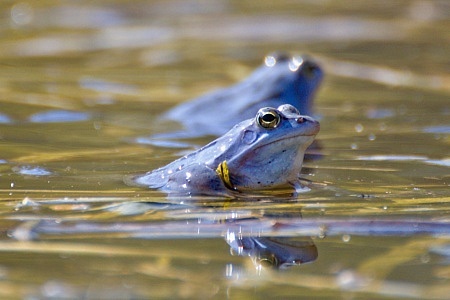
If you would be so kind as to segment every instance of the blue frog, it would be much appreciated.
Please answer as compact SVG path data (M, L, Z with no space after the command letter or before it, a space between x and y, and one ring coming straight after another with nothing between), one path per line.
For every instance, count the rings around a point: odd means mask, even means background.
M302 190L299 177L306 148L312 143L320 128L319 122L310 117L301 115L295 107L289 104L284 104L277 108L267 107L258 110L255 117L241 122L233 127L229 132L196 151L178 159L164 167L149 172L145 174L132 177L129 181L137 185L158 189L171 193L191 195L200 194L229 194L265 189L286 185L291 185L297 192Z
M312 104L314 95L323 79L324 74L320 66L310 58L303 56L289 56L283 53L275 53L265 57L263 65L258 68L246 79L232 86L215 91L190 101L181 104L171 109L162 115L161 121L173 121L179 123L184 127L181 131L162 133L149 137L139 137L134 140L142 144L165 145L177 147L177 145L186 146L186 144L169 141L174 139L193 138L207 136L219 136L224 134L236 124L252 117L262 107L277 107L283 104L289 104L294 106L304 115L312 115Z

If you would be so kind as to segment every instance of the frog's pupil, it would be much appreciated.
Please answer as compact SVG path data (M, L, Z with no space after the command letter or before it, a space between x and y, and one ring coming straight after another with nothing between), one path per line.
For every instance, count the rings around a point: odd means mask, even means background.
M275 116L271 114L266 114L262 117L263 121L264 121L268 123L270 123L274 121L275 120Z

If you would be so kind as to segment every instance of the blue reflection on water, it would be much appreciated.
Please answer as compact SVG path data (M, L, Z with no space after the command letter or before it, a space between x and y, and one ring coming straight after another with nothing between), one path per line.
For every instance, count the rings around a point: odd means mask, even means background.
M423 132L430 133L436 133L440 134L444 133L446 134L450 134L450 125L444 125L440 126L433 126L425 127L423 130Z
M41 167L29 166L17 166L12 168L12 170L16 173L23 175L36 176L48 176L53 174L52 172L45 169Z
M13 122L13 121L8 115L1 113L0 114L0 124L8 124Z
M89 113L82 112L78 112L63 110L51 110L49 111L41 112L34 114L29 117L29 121L35 123L46 123L67 122L78 122L87 120L91 117Z
M446 159L427 160L425 161L426 163L434 165L450 167L450 158L446 158Z

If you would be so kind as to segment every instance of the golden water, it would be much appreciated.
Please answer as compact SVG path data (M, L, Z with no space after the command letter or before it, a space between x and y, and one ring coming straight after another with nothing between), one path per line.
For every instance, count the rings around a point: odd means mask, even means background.
M87 298L129 299L134 298L303 299L447 299L450 292L449 188L450 144L450 59L450 8L447 1L227 1L3 1L0 5L0 214L0 297L5 298L36 299ZM178 103L241 80L262 62L263 56L276 50L309 54L323 64L327 76L314 104L322 125L319 137L324 157L305 163L304 178L312 181L311 191L292 199L275 190L264 198L232 200L219 198L167 199L164 193L124 185L123 175L148 171L178 158L181 149L159 148L129 142L132 138L168 130L156 121L159 114ZM256 267L249 257L232 256L223 237L232 226L225 219L241 222L243 232L268 236L311 237L318 251L318 260L282 271ZM77 112L61 122L36 122L37 114L55 110ZM275 215L291 227L274 228ZM337 227L352 221L356 224L337 231ZM367 225L366 220L385 225L381 227ZM389 235L389 225L399 230Z

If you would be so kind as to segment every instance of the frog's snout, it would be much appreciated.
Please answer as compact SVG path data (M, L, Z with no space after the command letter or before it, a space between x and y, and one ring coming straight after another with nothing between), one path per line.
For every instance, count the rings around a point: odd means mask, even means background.
M305 76L307 78L312 79L316 78L317 79L321 79L323 76L323 72L321 68L318 64L311 60L308 60L304 59L299 68L299 75Z
M300 116L294 120L299 124L306 123L304 122L315 123L319 123L318 121L310 117L306 116Z
M305 126L305 124L308 129L309 127L312 135L313 135L317 134L320 130L320 123L316 120L310 117L306 116L302 116L295 119L298 124L302 124L302 126Z

